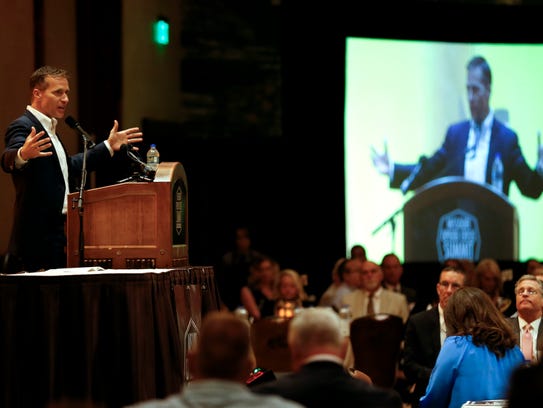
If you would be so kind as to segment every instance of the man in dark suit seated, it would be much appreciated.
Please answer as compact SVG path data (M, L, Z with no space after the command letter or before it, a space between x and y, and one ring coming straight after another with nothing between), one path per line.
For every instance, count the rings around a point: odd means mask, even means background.
M541 320L543 313L543 282L535 276L530 274L520 276L515 285L516 306L517 312L515 317L510 317L509 320L519 340L519 345L527 360L534 362L542 360L543 344L543 327Z
M408 320L406 328L404 343L404 352L401 366L408 381L415 385L411 400L413 408L418 407L419 399L424 394L433 368L446 335L446 330L443 315L443 310L449 298L456 290L465 285L465 273L453 266L447 266L441 272L436 288L439 300L438 306L413 314Z
M403 275L403 266L397 255L393 253L390 253L383 256L381 263L381 268L383 272L383 279L382 286L387 289L404 294L407 300L410 312L413 312L417 301L417 293L415 289L402 284L401 280Z
M317 307L305 310L295 317L290 324L288 336L288 343L291 351L293 364L293 373L282 376L275 380L257 386L251 389L256 393L275 394L296 401L307 407L349 407L354 406L383 407L402 407L401 397L394 390L386 390L375 386L366 381L354 377L344 368L343 364L348 338L342 335L340 320L337 314L330 308Z

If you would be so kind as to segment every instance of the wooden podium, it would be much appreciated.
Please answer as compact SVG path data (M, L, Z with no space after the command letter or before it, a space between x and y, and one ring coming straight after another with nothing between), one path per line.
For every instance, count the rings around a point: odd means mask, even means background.
M81 235L80 230L81 219L78 204L79 192L68 194L67 231L67 267L99 266L110 269L170 268L189 265L188 254L187 178L183 167L179 162L164 162L159 165L153 182L129 182L92 189L84 190L82 210L84 260L80 260Z

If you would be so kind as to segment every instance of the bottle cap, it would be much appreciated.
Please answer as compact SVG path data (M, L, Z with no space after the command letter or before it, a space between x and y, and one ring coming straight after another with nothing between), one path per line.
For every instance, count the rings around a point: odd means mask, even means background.
M150 147L151 148L156 148L156 145L155 144L151 144Z

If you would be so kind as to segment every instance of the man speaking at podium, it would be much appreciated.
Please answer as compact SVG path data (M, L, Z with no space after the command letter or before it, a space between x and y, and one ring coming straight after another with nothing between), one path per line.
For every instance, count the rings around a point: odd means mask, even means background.
M449 125L443 145L429 158L421 157L419 164L400 164L392 162L388 155L386 143L384 153L379 153L372 147L372 162L380 173L390 175L390 188L400 188L404 194L409 190L415 189L434 179L447 176L462 176L469 180L483 184L492 184L492 167L497 160L502 162L502 180L498 189L508 196L510 182L515 181L522 195L538 199L543 190L543 147L539 139L538 144L538 159L536 170L529 169L518 142L518 138L515 132L497 119L489 104L492 77L490 67L486 60L480 56L475 56L467 63L467 90L471 119Z
M16 119L8 126L5 136L5 149L1 158L1 164L4 171L11 174L16 195L12 230L9 245L10 261L15 264L15 271L23 270L30 272L45 269L66 267L64 220L67 210L67 194L75 190L83 168L83 153L69 156L55 130L58 120L64 117L69 100L68 95L70 90L67 70L45 66L36 70L30 77L30 102L22 116ZM118 123L116 119L107 140L97 144L89 150L86 159L86 164L89 171L95 170L101 162L111 159L115 151L119 151L123 144L142 142L142 132L136 127L118 131ZM73 121L81 134L86 134L77 122Z

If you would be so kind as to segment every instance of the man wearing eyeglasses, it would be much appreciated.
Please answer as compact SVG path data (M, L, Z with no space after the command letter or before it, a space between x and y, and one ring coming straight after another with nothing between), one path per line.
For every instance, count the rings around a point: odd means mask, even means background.
M439 300L438 305L430 309L413 314L407 322L404 343L404 352L402 360L402 368L408 382L415 385L410 401L413 408L418 407L420 397L424 394L433 368L446 335L446 330L443 315L443 311L449 298L456 290L465 285L466 276L464 271L452 266L447 266L441 271L436 288Z
M516 306L517 312L515 317L510 317L509 320L518 337L519 345L522 351L525 356L526 360L534 362L538 360L543 349L543 328L541 324L541 319L543 312L543 281L539 280L533 275L527 274L520 277L515 285Z

